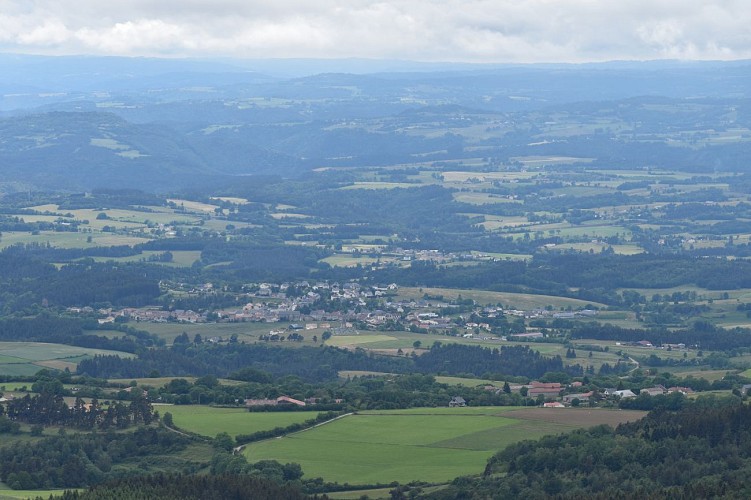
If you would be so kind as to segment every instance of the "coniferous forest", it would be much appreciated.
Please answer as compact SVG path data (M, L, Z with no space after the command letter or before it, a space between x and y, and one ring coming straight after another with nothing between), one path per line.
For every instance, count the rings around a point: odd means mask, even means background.
M656 410L638 422L622 425L615 429L603 426L559 436L551 436L536 442L524 441L509 447L491 458L481 478L460 478L444 491L426 496L435 499L535 498L744 498L750 493L746 478L751 468L751 411L746 404L704 405L698 402L677 411Z

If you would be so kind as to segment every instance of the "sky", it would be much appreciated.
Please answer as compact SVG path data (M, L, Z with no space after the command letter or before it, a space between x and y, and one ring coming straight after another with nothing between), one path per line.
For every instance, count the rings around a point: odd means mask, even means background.
M751 59L751 5L745 0L279 0L0 0L0 52L58 55L75 54L174 57L291 58L364 58L485 63L581 62L664 59L705 60Z

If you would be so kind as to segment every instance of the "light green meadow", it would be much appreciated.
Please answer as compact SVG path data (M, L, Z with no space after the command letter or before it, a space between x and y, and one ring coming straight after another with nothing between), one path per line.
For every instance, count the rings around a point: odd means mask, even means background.
M174 424L180 428L203 436L213 437L222 432L226 432L234 437L239 434L249 434L259 431L269 430L279 427L284 427L307 420L315 418L319 412L250 412L243 408L217 408L199 405L161 405L154 407L163 415L168 412L172 414Z

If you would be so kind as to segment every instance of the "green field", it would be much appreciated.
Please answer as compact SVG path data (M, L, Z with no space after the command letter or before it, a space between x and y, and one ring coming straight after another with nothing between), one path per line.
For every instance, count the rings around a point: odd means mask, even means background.
M216 408L207 406L189 405L159 405L154 407L163 415L167 412L172 413L174 424L179 428L205 436L213 437L222 432L227 432L233 437L239 434L250 434L257 431L270 430L279 427L283 427L315 418L319 412L249 412L244 408Z
M600 410L523 409L494 407L470 408L420 408L404 410L363 412L345 417L329 424L283 437L249 445L244 452L251 462L267 459L300 463L308 478L322 477L326 480L362 484L414 481L444 482L461 475L481 473L488 458L497 451L515 442L601 423L615 424L621 421L640 418L644 413Z
M339 188L343 190L360 189L383 189L406 188L413 188L417 186L417 184L409 183L387 182L356 182L351 185Z
M355 256L351 254L337 254L321 259L321 262L325 262L333 267L355 267L358 265L368 265L379 261L379 259L367 256ZM387 262L385 258L383 262Z
M200 259L200 251L189 251L174 250L176 251L171 251L173 258L171 262L158 262L159 264L177 267L189 267L195 262ZM116 262L133 262L148 261L149 257L158 256L164 252L158 251L144 251L139 254L125 257L111 258L113 257L94 257L94 261L103 262L113 261Z
M62 370L67 368L74 372L77 364L80 360L98 355L118 355L122 357L133 357L133 354L99 349L94 349L57 344L26 342L0 342L0 375L33 375L43 368Z
M577 358L571 359L564 358L568 347L560 343L524 342L474 339L434 334L420 334L395 331L385 332L369 331L355 335L335 335L325 342L331 346L352 348L356 347L385 354L397 354L400 348L405 355L411 355L412 350L419 355L423 349L428 348L435 342L450 343L496 348L500 346L525 346L547 356L561 356L565 363L572 364L592 365L596 370L606 363L613 365L618 361L619 357L615 352L622 349L613 347L615 342L601 341L578 340L576 345L596 345L600 347L609 346L610 352L593 351L589 358L589 349L576 347ZM463 379L456 377L435 377L439 382L452 384L473 385L498 384L499 382L487 381L480 379ZM340 372L340 376L378 375L374 373L350 371ZM659 356L677 358L683 355L678 352L658 351ZM622 351L644 356L645 349L633 347ZM413 349L413 342L420 340L422 349ZM696 354L688 354L690 359Z
M423 287L424 288L402 287L399 291L399 298L404 299L422 299L425 294L433 296L443 296L445 301L456 299L460 295L465 299L471 298L480 304L502 304L506 307L527 310L539 308L544 308L549 305L556 309L570 307L574 309L583 307L588 304L603 308L607 307L602 304L576 299L544 295L476 290Z
M450 385L454 385L470 387L474 387L482 385L492 385L500 388L503 387L503 381L498 381L475 378L466 378L446 376L436 376L435 379L437 382Z
M697 350L682 350L678 349L672 350L631 346L617 345L615 341L586 339L577 339L575 343L579 359L583 359L583 353L586 352L586 348L580 346L595 345L602 347L608 347L609 353L593 352L593 356L605 357L609 354L611 356L619 351L629 356L640 357L647 357L653 354L661 358L666 358L678 360L683 359L691 360L696 358Z
M9 232L3 232L0 242L0 249L16 244L25 244L34 243L46 245L48 242L52 247L63 248L86 248L100 246L135 245L149 241L148 239L140 237L107 233L86 233L68 232L40 231L39 234L32 234L29 232ZM92 242L87 242L88 235L92 237Z
M4 500L13 499L11 500L25 499L48 498L53 495L58 496L63 494L66 490L13 490L9 488L3 483L0 482L0 500Z
M501 341L484 341L464 338L460 336L456 337L437 334L422 334L400 331L381 332L375 331L369 331L351 335L335 335L326 341L327 345L342 347L359 347L365 349L379 351L386 353L395 353L399 349L408 354L413 350L414 341L420 341L423 349L428 348L436 341L443 343L457 343L465 345L477 345L497 347ZM422 351L417 350L417 355Z

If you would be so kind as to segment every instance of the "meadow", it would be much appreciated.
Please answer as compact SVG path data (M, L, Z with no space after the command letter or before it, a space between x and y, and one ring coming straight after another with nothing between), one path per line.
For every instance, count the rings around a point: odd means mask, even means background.
M573 309L582 308L589 304L597 307L606 308L605 304L563 297L545 295L462 289L455 289L428 287L419 288L409 287L400 287L399 292L399 298L405 300L413 299L420 300L426 294L430 296L441 296L446 300L455 300L460 296L464 299L472 299L481 304L503 304L505 308L528 310L537 309L543 309L548 306L558 309L571 307Z
M168 412L172 414L174 424L180 428L204 436L213 437L222 432L227 432L233 437L239 434L250 434L257 431L271 430L277 427L284 427L307 420L315 418L319 412L249 412L244 407L238 408L220 408L196 405L158 405L154 407L163 415Z
M176 250L170 252L173 256L172 261L168 262L157 262L158 264L176 267L189 267L200 259L200 251L182 250ZM136 262L147 261L151 257L156 257L164 253L160 251L144 251L136 255L115 258L109 257L94 257L93 259L98 262L106 262L110 261L119 262Z
M497 347L501 341L487 341L464 338L460 336L456 337L437 334L421 334L402 331L392 331L386 332L369 331L351 335L335 335L326 341L326 345L349 348L360 348L390 354L397 354L399 350L408 355L414 350L419 355L422 349L429 348L434 342L449 343L456 343L466 345L480 345ZM421 349L414 349L414 344L418 340L421 344Z
M59 248L86 248L98 246L107 246L134 245L150 241L146 238L136 236L108 233L94 233L45 231L41 231L37 234L33 234L27 231L22 232L16 231L4 231L0 243L0 249L16 244L29 244L34 243L42 245L50 244L51 246ZM90 235L92 240L88 241Z
M0 375L16 375L25 376L32 375L45 368L60 370L67 368L74 372L78 362L98 354L103 355L110 355L114 354L124 357L132 357L132 354L115 351L78 347L58 344L27 342L0 342Z
M362 484L386 483L397 481L404 483L416 480L440 483L461 475L481 473L488 458L497 451L515 442L602 423L613 425L623 421L639 419L644 413L634 412L580 409L541 409L537 413L510 407L468 407L464 408L419 408L403 410L361 412L315 428L286 436L249 445L244 452L249 461L268 459L300 463L308 478L322 477L326 480Z
M48 498L53 495L55 496L62 495L66 490L12 490L3 483L0 482L0 500L36 499L37 498Z

